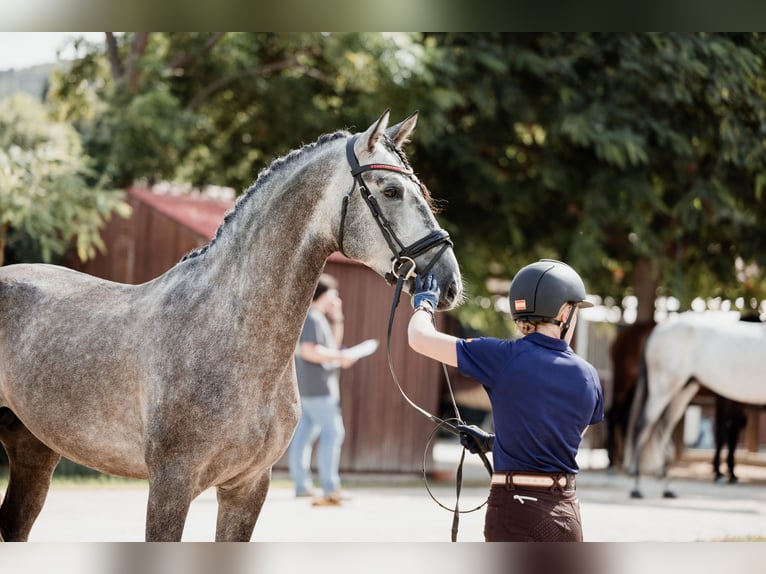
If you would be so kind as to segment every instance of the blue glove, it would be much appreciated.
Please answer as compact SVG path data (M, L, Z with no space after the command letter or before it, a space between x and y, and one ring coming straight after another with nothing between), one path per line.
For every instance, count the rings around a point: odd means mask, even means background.
M415 276L415 290L412 299L413 308L416 309L420 307L430 307L431 312L436 311L438 304L440 292L436 278L429 273L422 281L420 276Z
M457 425L456 429L459 433L459 438L462 446L474 454L481 452L492 452L495 435L484 431L475 425Z

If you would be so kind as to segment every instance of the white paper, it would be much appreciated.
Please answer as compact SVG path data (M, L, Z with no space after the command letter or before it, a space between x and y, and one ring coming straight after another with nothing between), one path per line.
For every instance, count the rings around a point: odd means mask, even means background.
M373 354L377 349L379 345L378 341L374 339L368 339L356 345L344 350L344 355L350 358L357 359L357 360Z

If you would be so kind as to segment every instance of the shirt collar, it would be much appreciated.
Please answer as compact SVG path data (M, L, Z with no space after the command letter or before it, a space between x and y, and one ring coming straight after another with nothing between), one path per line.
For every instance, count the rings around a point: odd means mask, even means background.
M525 336L524 339L528 340L532 343L540 346L560 351L566 351L569 345L564 339L557 339L537 332L533 332Z

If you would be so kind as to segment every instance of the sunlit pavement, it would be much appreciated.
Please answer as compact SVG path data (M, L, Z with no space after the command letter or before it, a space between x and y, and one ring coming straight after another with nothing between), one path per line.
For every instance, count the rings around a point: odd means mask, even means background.
M630 499L633 479L621 474L611 475L602 470L603 454L596 451L582 453L578 490L586 540L609 542L659 541L682 542L766 538L766 468L740 467L740 475L748 476L740 485L715 484L711 481L685 477L673 480L672 487L678 498L668 500L662 497L664 485L653 479L641 478L643 499ZM449 542L452 523L452 513L439 507L431 498L418 477L407 480L378 477L343 477L351 498L338 507L313 507L309 498L295 498L290 484L281 473L275 473L275 480L251 540L264 542ZM32 531L30 541L62 542L83 541L142 541L148 488L140 485L90 488L74 487L54 487ZM214 537L217 505L213 489L205 492L193 502L184 533L183 541L212 541ZM486 498L488 478L476 456L467 460L460 509L471 509L482 504ZM437 447L437 467L447 479L429 485L445 507L454 505L455 485L449 478L449 469L457 464L459 450L455 445L444 444ZM457 540L467 542L482 541L484 508L461 516Z

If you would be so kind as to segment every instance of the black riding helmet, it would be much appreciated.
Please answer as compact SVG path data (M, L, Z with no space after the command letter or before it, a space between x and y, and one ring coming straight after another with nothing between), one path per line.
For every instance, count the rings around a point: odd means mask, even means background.
M571 303L582 308L593 307L592 303L586 301L586 291L582 280L575 270L565 263L550 259L543 259L522 268L512 280L509 295L511 312L513 320L549 322L560 324L555 318L564 303ZM571 314L562 331L563 338L571 320Z

